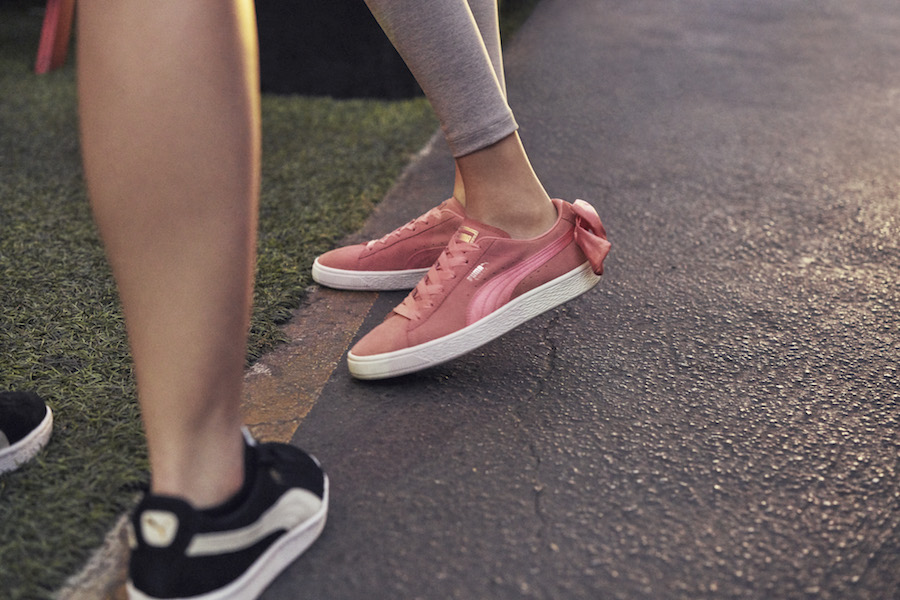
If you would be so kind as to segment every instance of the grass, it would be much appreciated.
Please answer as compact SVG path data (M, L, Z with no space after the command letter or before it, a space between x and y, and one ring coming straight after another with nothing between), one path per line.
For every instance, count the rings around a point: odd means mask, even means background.
M5 0L0 5L0 389L34 390L46 398L57 416L49 449L27 466L0 479L0 595L10 600L50 597L69 575L76 573L118 516L129 508L147 479L146 453L135 396L132 368L116 292L90 213L81 172L73 60L60 70L40 77L32 73L42 16L39 1ZM312 260L346 234L359 228L405 165L436 129L436 122L425 99L389 102L297 97L263 97L264 153L257 277L248 364L282 340L278 329L305 295ZM534 0L506 2L503 16L518 25L533 5Z

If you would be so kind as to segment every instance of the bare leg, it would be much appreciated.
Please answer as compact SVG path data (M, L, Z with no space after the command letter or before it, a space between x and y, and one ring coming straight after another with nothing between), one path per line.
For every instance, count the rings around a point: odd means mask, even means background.
M537 176L533 170L517 133L513 133L499 142L470 154L457 158L457 165L465 187L467 199L466 210L470 218L499 227L515 238L525 239L539 235L550 229L556 221L557 213Z
M537 203L524 205L519 198L528 197L543 198L547 195L532 168L517 134L513 134L495 145L467 156L456 159L454 186L454 195L463 205L467 206L465 181L462 170L467 172L467 179L478 188L473 194L476 205L467 207L468 215L478 220L490 223L506 222L507 231L519 233L522 238L541 233L553 225L556 211L548 211ZM506 86L500 39L498 7L496 0L468 0L501 90L506 98ZM521 211L530 207L538 209L529 216ZM519 222L512 223L509 216L522 218ZM491 199L485 205L483 199ZM460 161L464 164L461 170Z
M506 97L506 85L499 25L498 0L467 0L486 49L490 58L492 68L502 91ZM453 195L464 207L466 203L465 188L458 164L455 167Z
M432 103L456 158L468 216L505 230L515 238L530 238L546 231L556 219L556 212L546 192L534 172L516 133L516 125L471 9L465 0L367 0L368 4Z
M243 446L239 403L252 289L259 171L259 101L253 6L249 0L90 0L79 5L79 84L84 162L93 209L118 285L136 369L139 396L148 443L154 493L181 496L199 508L217 504L238 490L243 480Z

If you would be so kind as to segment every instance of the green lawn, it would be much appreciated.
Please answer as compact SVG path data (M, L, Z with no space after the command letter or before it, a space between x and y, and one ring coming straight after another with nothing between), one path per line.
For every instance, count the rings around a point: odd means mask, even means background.
M131 506L147 479L146 458L132 378L131 365L116 293L88 207L80 166L73 59L58 72L38 77L32 70L41 23L40 1L0 0L0 389L34 390L46 398L56 414L54 433L47 451L26 467L0 479L0 596L10 600L49 597L70 574L75 574L118 517ZM296 97L263 97L264 146L258 272L248 363L280 341L279 326L304 297L311 260L361 224L412 156L435 131L437 124L425 99L388 102ZM519 23L534 1L507 4L509 23Z

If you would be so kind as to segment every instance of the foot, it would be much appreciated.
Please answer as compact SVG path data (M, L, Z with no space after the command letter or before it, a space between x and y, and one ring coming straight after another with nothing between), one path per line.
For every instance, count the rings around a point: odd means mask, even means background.
M411 289L421 279L444 249L465 217L465 209L456 199L451 198L423 215L377 240L335 249L320 256L315 260L312 270L313 279L319 284L338 289L361 290L392 290Z
M14 470L37 454L48 442L52 433L53 417L52 412L40 397L31 392L1 392L0 397L0 474Z
M147 494L132 515L132 550L129 572L128 590L131 600L174 598L189 598L193 600L255 599L282 570L301 554L318 538L325 524L328 502L328 480L316 460L294 446L270 443L257 445L248 437L245 456L246 474L243 487L234 498L214 509L196 510L182 499Z
M418 371L447 361L473 350L524 322L587 291L599 282L603 261L610 248L602 223L593 207L581 200L572 204L559 200L553 200L559 216L553 227L543 235L527 240L511 239L506 232L470 219L464 222L436 263L401 304L394 309L384 322L360 340L349 352L348 361L351 374L359 379L380 379Z

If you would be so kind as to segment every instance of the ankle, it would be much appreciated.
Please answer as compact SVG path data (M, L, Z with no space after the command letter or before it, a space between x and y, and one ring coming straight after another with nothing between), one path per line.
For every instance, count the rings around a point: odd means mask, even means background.
M458 166L457 165L455 172L454 182L452 195L464 208L466 205L466 192L464 183Z
M184 450L179 453L163 457L151 453L151 467L152 475L151 490L152 494L182 498L198 510L218 506L234 497L242 489L245 482L245 446L242 437L237 445L233 439L228 439L228 444L221 442L215 445L208 445ZM213 447L217 451L207 452Z
M529 239L541 235L553 227L558 217L556 209L547 196L544 200L517 203L504 210L497 210L497 205L481 206L474 206L471 202L467 209L467 215L474 219L503 230L514 239Z

